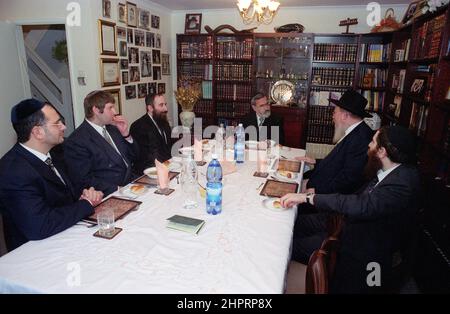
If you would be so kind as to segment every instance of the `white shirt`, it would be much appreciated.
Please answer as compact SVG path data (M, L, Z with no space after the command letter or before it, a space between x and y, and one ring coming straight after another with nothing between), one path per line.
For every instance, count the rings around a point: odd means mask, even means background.
M21 143L19 143L20 145L32 154L38 158L42 161L47 165L45 161L49 158L51 159L51 157L49 153L46 155L38 151L26 146ZM54 167L55 173L60 179L64 184L66 184L65 183L62 177L56 168L57 167Z
M374 186L376 186L390 173L402 164L397 164L391 168L384 171L380 169L377 173L378 181L378 183Z
M337 144L343 140L349 133L350 135L350 132L354 130L357 126L363 122L365 121L362 121L364 120L360 121L348 127L345 131L344 136L335 144Z

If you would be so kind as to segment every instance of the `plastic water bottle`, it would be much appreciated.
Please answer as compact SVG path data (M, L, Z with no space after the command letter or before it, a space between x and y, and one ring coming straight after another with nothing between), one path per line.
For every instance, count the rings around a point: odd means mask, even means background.
M217 158L217 154L212 154L212 159L207 168L207 172L206 176L207 180L206 189L206 207L207 213L215 215L221 213L222 209L222 168Z
M235 161L238 163L242 163L244 162L245 152L245 131L243 126L241 122L236 129L235 133L236 135L235 147L234 151Z
M224 125L221 123L216 133L215 140L216 138L216 153L218 157L219 161L220 160L226 159L224 157L225 150L226 152L225 130Z

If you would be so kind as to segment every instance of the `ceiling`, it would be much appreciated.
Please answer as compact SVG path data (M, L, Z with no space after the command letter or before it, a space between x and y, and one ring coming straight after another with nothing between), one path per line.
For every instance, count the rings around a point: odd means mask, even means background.
M164 7L174 10L202 10L213 9L236 8L236 0L151 0L151 2L159 4ZM281 7L317 6L332 6L355 5L366 5L371 1L353 0L277 0L281 3ZM383 4L406 4L411 2L411 0L377 0L378 3Z

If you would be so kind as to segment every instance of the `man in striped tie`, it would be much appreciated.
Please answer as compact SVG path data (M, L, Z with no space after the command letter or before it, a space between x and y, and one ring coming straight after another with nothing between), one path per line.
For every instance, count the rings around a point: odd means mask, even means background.
M51 149L63 142L65 129L64 120L52 105L35 99L27 99L13 107L11 113L11 121L17 134L17 142L10 151L6 153L0 161L0 208L4 217L7 248L11 250L30 240L40 240L60 232L70 227L81 219L86 217L93 212L93 206L97 205L102 199L104 193L96 191L92 188L85 189L80 193L75 192L71 181L65 173L63 165L56 159L52 160Z

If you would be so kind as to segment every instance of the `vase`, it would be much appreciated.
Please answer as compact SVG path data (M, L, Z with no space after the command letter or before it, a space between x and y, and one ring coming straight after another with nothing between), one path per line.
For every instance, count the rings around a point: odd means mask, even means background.
M191 128L193 124L195 116L195 113L191 111L182 111L179 115L181 122L184 127Z

